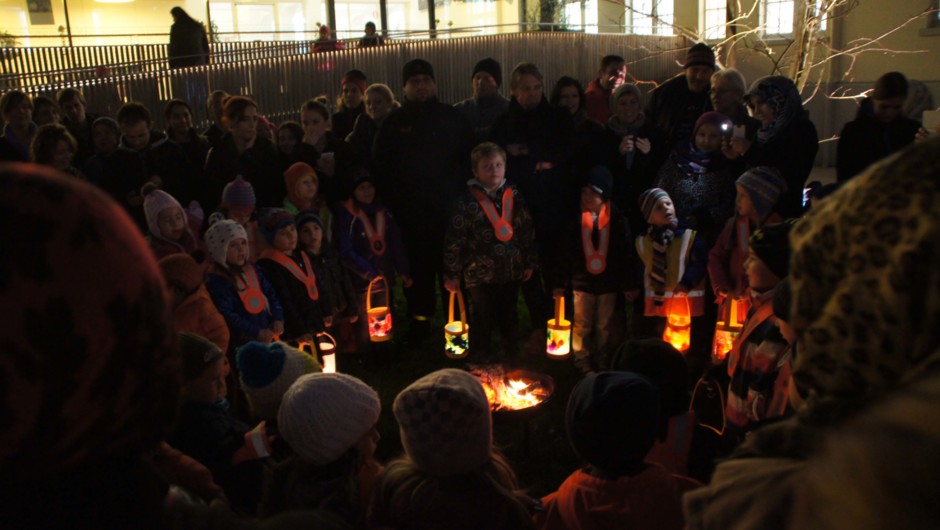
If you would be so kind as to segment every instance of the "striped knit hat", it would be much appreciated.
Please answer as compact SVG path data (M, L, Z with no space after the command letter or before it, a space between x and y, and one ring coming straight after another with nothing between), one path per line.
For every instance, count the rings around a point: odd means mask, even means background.
M638 200L644 219L648 222L653 211L658 202L663 199L669 199L668 193L664 190L660 188L653 188L644 192L640 196Z
M736 183L745 189L760 219L766 219L772 211L778 199L787 189L787 185L780 173L776 168L765 166L760 166L748 170L737 179Z
M228 183L224 188L222 194L222 205L226 207L252 207L256 205L256 196L253 188L250 183L239 175L236 179Z

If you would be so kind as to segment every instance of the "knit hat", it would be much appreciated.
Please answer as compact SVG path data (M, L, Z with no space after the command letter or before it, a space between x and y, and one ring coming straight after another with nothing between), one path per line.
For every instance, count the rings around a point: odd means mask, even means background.
M706 43L697 43L688 50L683 68L688 68L692 66L706 66L714 69L716 65L716 59L713 51Z
M777 169L769 166L760 166L748 170L737 179L736 184L741 185L747 192L751 203L761 219L766 219L772 211L778 199L787 190L787 184Z
M188 332L182 332L178 334L178 341L182 363L182 373L184 382L188 382L198 378L203 373L207 366L223 356L224 354L218 346L204 337L194 333Z
M794 222L792 220L763 227L754 232L749 241L749 247L774 274L781 279L787 276L789 268L790 252L789 234Z
M173 196L162 190L158 189L149 183L142 188L141 192L144 196L143 206L148 229L151 235L159 238L163 238L158 225L158 217L161 212L167 209L177 208L184 214L182 206Z
M364 93L366 89L366 76L362 71L355 69L346 72L341 79L341 87L347 84L353 84L359 88L360 92Z
M247 240L248 238L245 228L234 220L225 219L214 223L209 227L204 236L210 255L215 263L225 266L227 259L228 247L231 241L241 238Z
M788 322L790 318L789 314L792 302L792 294L790 284L789 276L786 276L775 288L772 302L774 315L779 319Z
M373 175L369 169L363 167L358 169L354 177L351 189L354 190L363 182L370 182L375 184L375 180Z
M316 211L310 210L305 210L298 213L295 217L295 226L299 232L305 224L312 222L318 224L322 229L324 228L322 220Z
M658 432L660 407L659 393L655 385L642 376L629 372L602 372L588 375L578 383L572 391L566 410L566 426L570 443L577 454L593 466L602 470L621 474L637 467L644 459L652 447Z
M657 203L661 200L670 198L667 192L660 188L652 188L642 193L638 200L643 217L648 222L654 210Z
M206 257L202 251L197 251L195 256L184 253L175 253L160 259L158 265L168 286L176 288L185 293L191 293L197 290L204 282L206 269L204 262Z
M429 475L441 477L468 473L480 468L491 460L492 434L492 421L490 407L481 383L469 373L455 369L443 369L422 377L403 390L396 398L393 407L394 414L399 424L401 439L405 452L418 468Z
M727 116L715 111L710 111L702 114L695 123L693 131L693 139L701 126L707 124L712 125L722 132L722 127L724 124L727 128L723 131L731 131L732 122Z
M670 344L658 338L630 339L616 350L611 363L611 370L635 372L646 377L659 387L660 393L662 414L666 419L688 410L690 401L688 373L687 363L684 356Z
M616 88L611 94L609 101L609 107L612 113L615 110L617 103L621 96L627 93L631 93L636 97L638 102L642 105L643 99L639 89L635 83L623 83Z
M144 238L124 209L96 187L35 164L0 163L0 227L0 304L4 308L0 331L4 343L0 359L0 406L4 422L0 445L0 480L6 488L19 488L18 484L43 483L92 463L149 452L172 430L178 410L179 356L160 272Z
M428 75L433 81L435 78L433 68L431 64L425 60L421 59L413 59L405 64L402 69L403 85L407 83L410 78L419 75Z
M345 453L375 425L381 410L381 404L375 391L360 380L352 376L340 373L313 373L299 377L284 394L277 415L279 429L284 439L303 460L315 465L324 465L335 461Z
M491 75L494 79L496 81L497 87L501 87L502 81L501 64L492 58L486 58L476 63L471 76L472 79L478 72L485 72Z
M283 174L288 197L293 197L296 193L296 186L299 180L305 176L312 175L315 183L319 184L317 173L315 171L310 165L302 162L297 162L290 166Z
M283 208L263 208L260 213L258 226L260 233L268 244L272 245L279 229L295 224L295 216Z
M236 354L236 361L243 390L249 402L254 417L259 420L272 420L276 418L283 395L292 384L301 376L309 373L320 372L320 366L312 357L282 342L275 342L268 345L254 340L238 348Z
M224 188L222 194L221 205L228 207L238 206L253 207L256 205L256 196L253 188L250 183L240 176L237 176L234 180L228 183Z
M587 180L586 185L591 187L595 191L602 196L605 201L610 198L613 182L613 177L609 169L603 165L596 165L590 169Z

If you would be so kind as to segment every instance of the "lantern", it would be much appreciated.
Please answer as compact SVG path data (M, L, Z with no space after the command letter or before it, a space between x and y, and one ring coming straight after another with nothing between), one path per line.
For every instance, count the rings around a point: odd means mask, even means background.
M388 284L384 277L380 275L375 277L369 284L366 297L367 323L371 342L383 342L391 340L393 331L392 326L392 318L391 309L389 306L390 294ZM384 284L385 305L372 307L372 294L373 286L380 281Z
M336 373L336 353L337 341L329 333L321 332L316 335L317 346L322 360L322 373Z
M690 348L691 323L690 308L688 298L683 295L675 295L668 299L667 321L665 329L662 337L664 341L670 344L679 351L684 353Z
M556 297L554 318L548 320L547 327L547 353L549 358L556 359L563 359L567 358L570 352L571 322L565 319L564 310L564 296Z
M712 362L717 365L722 363L732 349L734 341L742 329L744 319L746 315L746 303L728 296L719 308L720 314L716 325L711 356Z
M469 345L468 325L466 322L466 312L464 299L460 290L450 293L448 315L448 319L444 328L445 344L445 353L447 357L454 359L465 358ZM455 320L455 299L459 307L459 319Z

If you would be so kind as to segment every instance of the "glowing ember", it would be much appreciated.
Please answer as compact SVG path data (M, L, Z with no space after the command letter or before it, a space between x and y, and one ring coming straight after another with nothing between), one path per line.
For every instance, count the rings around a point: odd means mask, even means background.
M493 411L506 410L516 410L525 409L537 405L549 397L550 390L544 387L540 381L521 377L515 377L515 373L506 374L501 366L489 366L471 369L471 373L480 380Z

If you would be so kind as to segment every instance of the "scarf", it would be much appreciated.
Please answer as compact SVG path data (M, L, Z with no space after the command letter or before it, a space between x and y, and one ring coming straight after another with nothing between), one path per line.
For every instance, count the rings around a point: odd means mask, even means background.
M650 284L654 292L654 306L662 306L664 302L667 261L667 252L669 245L675 236L676 222L666 226L650 226L648 232L652 245L652 265L649 274Z
M755 95L771 106L776 117L773 123L768 126L762 126L757 133L757 143L764 144L771 140L803 114L803 108L801 96L792 80L781 76L767 76L755 82L751 89L745 97L747 99Z

